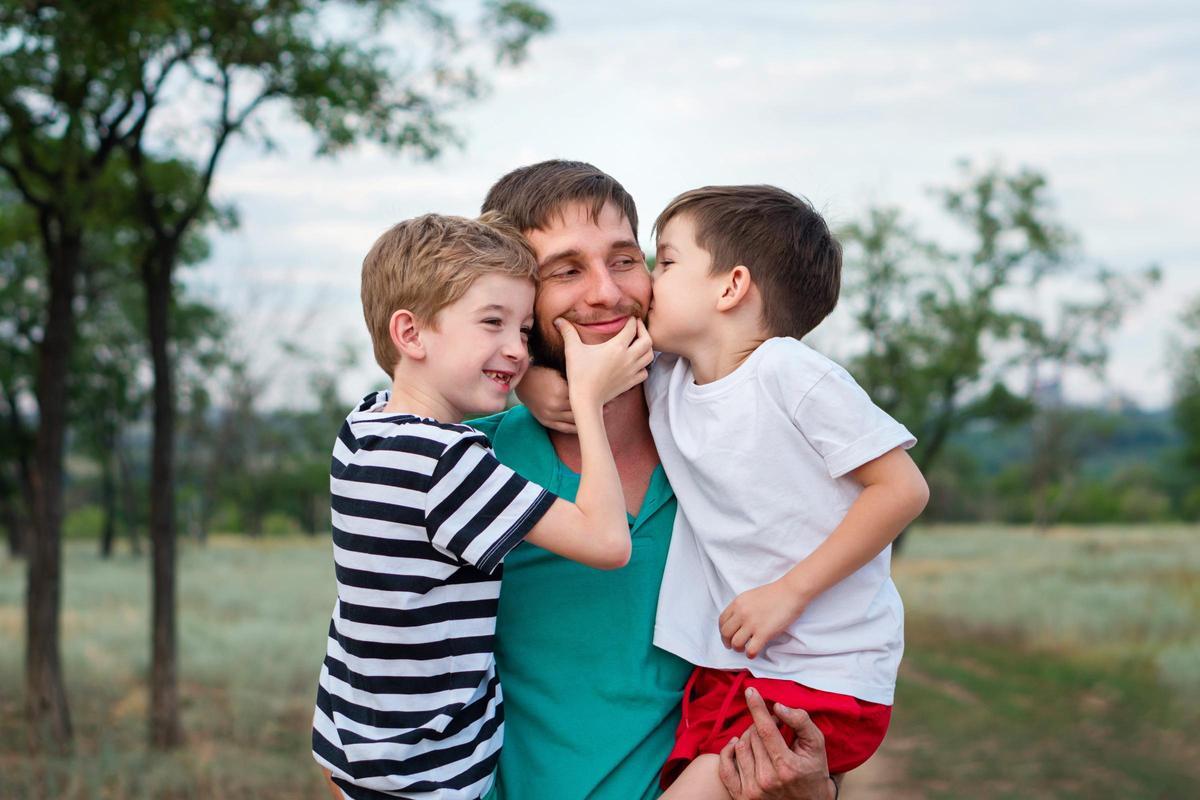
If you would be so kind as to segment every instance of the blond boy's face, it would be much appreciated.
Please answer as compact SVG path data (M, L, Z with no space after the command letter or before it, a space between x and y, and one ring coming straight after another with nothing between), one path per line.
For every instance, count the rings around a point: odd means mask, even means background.
M529 365L527 339L533 320L534 284L530 280L497 274L488 274L477 278L461 298L438 312L432 324L423 328L419 336L425 347L429 387L455 416L457 421L467 416L499 412L505 408L509 392L523 376Z
M704 341L705 334L710 332L722 286L721 276L709 276L712 257L696 243L694 223L685 213L674 217L658 232L655 267L653 271L653 300L649 310L648 328L656 349L693 359L694 350Z

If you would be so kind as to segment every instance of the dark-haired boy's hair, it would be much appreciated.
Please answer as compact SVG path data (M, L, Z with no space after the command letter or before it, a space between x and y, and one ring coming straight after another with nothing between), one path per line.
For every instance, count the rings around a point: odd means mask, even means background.
M659 215L653 226L658 234L671 219L684 214L694 223L696 243L712 257L710 274L722 274L741 264L748 268L762 298L764 325L772 335L802 338L833 311L839 298L842 250L825 221L807 200L770 185L707 186L679 194Z
M549 160L513 170L497 181L488 192L482 206L482 212L498 211L522 232L544 229L571 203L583 203L595 222L606 203L612 203L628 220L636 239L638 224L636 207L631 197L619 182L593 165L580 161Z

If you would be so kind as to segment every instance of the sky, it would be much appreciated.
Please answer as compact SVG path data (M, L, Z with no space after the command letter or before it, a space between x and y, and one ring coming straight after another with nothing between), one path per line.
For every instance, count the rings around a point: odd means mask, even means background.
M556 156L589 161L619 179L639 203L642 242L650 251L649 223L672 196L688 188L715 183L773 183L808 197L834 226L854 220L871 204L898 205L926 237L952 243L957 229L939 210L929 188L955 181L958 160L1033 167L1048 175L1058 218L1080 235L1085 255L1114 269L1133 271L1157 264L1164 277L1114 333L1106 381L1074 378L1068 395L1090 403L1123 396L1149 409L1164 406L1170 398L1169 336L1186 302L1200 294L1200 6L1192 2L768 2L609 2L601 4L542 0L555 19L554 32L535 41L523 66L490 73L491 93L449 116L465 143L431 164L364 145L334 159L316 159L308 136L279 109L265 119L281 147L273 153L241 142L229 152L215 183L214 198L239 209L240 228L214 237L213 257L189 275L191 287L230 309L238 339L254 354L275 402L304 404L303 371L274 345L285 338L327 358L347 347L359 354L358 366L344 371L342 393L350 400L378 386L384 376L373 363L357 296L360 261L378 234L401 219L430 211L474 216L489 185L511 168ZM839 311L812 339L836 355ZM391 37L402 54L405 44L399 31ZM463 0L451 8L478 7Z

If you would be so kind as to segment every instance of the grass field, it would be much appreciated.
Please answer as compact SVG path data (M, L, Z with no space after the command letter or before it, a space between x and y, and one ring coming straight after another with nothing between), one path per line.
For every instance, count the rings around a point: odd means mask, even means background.
M908 641L893 726L882 752L846 784L845 798L1182 798L1196 796L1200 771L1200 531L1194 528L1060 529L1041 536L1024 529L950 527L915 530L894 571L907 605ZM63 654L78 741L72 755L47 759L28 755L20 707L23 564L0 560L0 798L326 799L308 753L308 723L333 591L327 541L320 539L249 540L228 537L182 551L180 581L181 675L188 748L171 756L148 754L144 745L148 635L148 566L127 556L101 562L90 547L74 544L67 551Z

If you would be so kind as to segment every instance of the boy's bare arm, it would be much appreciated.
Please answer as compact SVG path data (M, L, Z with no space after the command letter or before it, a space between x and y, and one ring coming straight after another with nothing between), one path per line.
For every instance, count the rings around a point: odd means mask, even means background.
M778 580L740 594L721 614L719 624L724 645L755 658L768 642L795 621L813 599L869 562L896 538L924 510L929 494L928 486L916 465L904 450L896 448L849 473L863 485L863 490L839 525L817 549Z
M603 422L603 404L643 381L652 356L650 340L640 320L631 320L623 331L608 342L593 346L583 345L570 323L556 321L565 343L570 380L570 400L574 410L582 464L580 484L574 503L558 499L527 536L528 541L570 559L603 569L623 567L629 560L631 547L625 500Z

